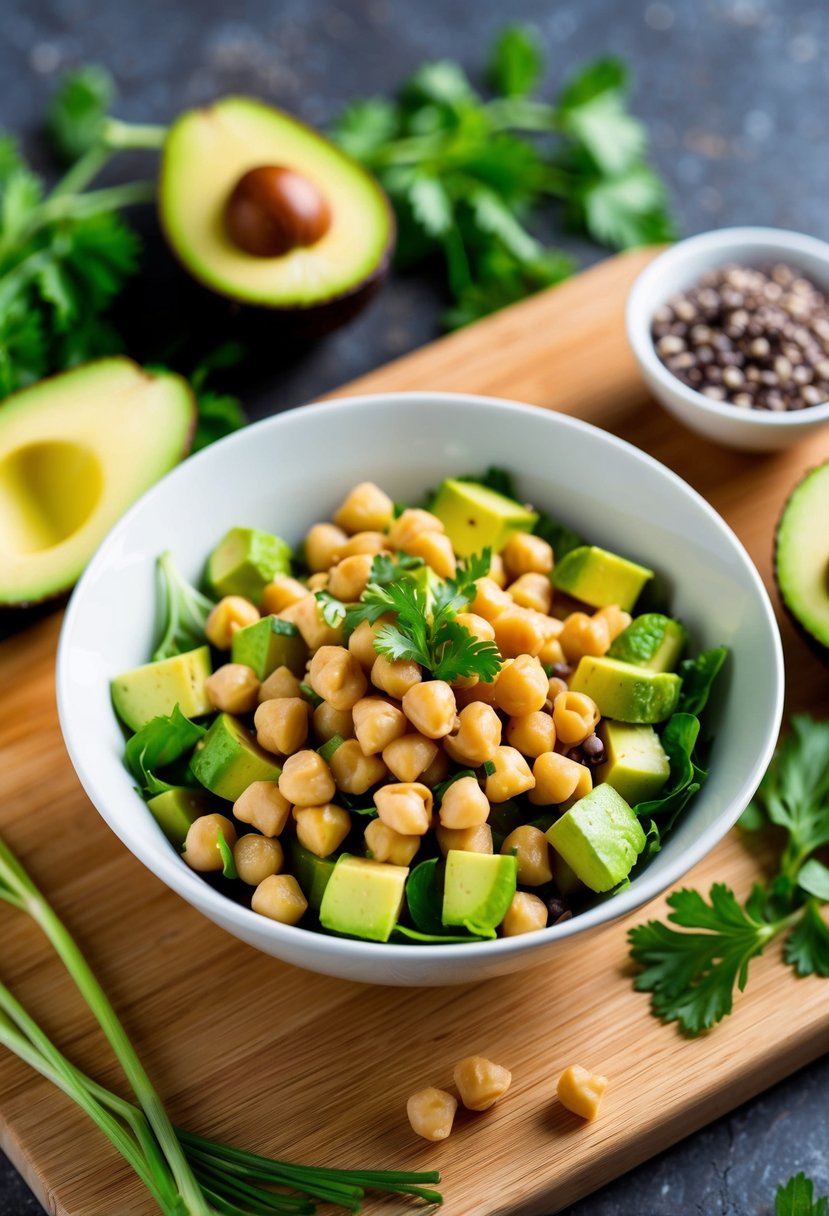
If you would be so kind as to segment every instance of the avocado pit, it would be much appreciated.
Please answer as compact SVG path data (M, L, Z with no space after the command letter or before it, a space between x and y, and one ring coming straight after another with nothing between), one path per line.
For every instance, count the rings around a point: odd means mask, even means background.
M281 257L295 249L314 245L326 234L331 224L331 212L328 202L315 183L302 174L281 165L262 165L249 170L240 177L227 199L224 211L224 221L227 234L236 246L252 256L266 258Z

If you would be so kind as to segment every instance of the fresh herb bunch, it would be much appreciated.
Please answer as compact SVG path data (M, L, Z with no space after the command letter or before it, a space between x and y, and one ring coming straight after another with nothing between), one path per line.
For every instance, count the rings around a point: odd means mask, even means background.
M829 1216L829 1197L814 1197L814 1184L802 1171L794 1176L785 1184L778 1187L775 1196L774 1216Z
M502 31L491 52L488 78L496 96L485 100L455 61L425 63L404 85L397 99L373 98L348 105L333 128L334 139L378 177L393 203L398 223L398 261L404 268L436 255L443 257L452 304L445 317L448 327L459 327L569 276L573 268L571 259L533 234L550 203L566 225L616 250L671 239L674 233L662 181L645 160L646 132L626 108L629 83L625 66L618 59L602 58L587 64L565 83L555 104L535 99L545 68L542 44L530 28L511 26Z
M829 929L823 911L829 902L829 868L815 856L829 844L829 724L802 714L791 719L791 731L778 751L741 823L745 830L758 830L770 823L784 832L777 873L767 884L756 884L743 905L724 883L713 884L707 901L696 890L682 889L669 896L670 920L679 930L654 920L629 931L632 958L644 968L635 981L636 989L651 992L653 1013L666 1021L676 1020L684 1032L693 1036L709 1028L732 1011L734 987L745 990L749 964L773 940L785 933L784 957L798 975L829 976Z
M283 1162L206 1139L173 1126L113 1008L74 940L8 846L0 839L0 900L28 913L42 929L100 1025L134 1091L138 1105L125 1101L73 1066L6 987L0 983L0 1043L57 1086L84 1110L133 1168L165 1216L265 1216L269 1214L314 1214L317 1199L359 1213L366 1190L397 1194L440 1205L441 1195L429 1187L441 1179L437 1171L406 1172L333 1169Z

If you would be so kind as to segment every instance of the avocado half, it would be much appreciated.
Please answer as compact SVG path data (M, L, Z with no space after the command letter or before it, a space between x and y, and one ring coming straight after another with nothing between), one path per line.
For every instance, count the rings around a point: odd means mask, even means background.
M149 372L125 357L111 357L83 365L15 393L0 404L0 606L24 607L61 595L73 585L102 539L129 505L188 453L196 421L196 405L187 381L171 373Z
M160 220L170 246L187 271L210 290L243 304L276 311L285 320L313 321L312 330L333 328L354 314L380 286L389 268L396 231L391 206L376 180L335 145L291 115L253 99L232 96L182 114L171 126L164 144L159 189ZM289 184L317 198L318 210L309 226L299 214L286 242L276 241L277 252L253 245L244 249L233 235L237 229L228 221L231 199L247 181L268 173L289 178Z
M775 540L774 575L782 603L803 636L825 659L829 659L829 461L812 470L798 483L788 498L778 523Z

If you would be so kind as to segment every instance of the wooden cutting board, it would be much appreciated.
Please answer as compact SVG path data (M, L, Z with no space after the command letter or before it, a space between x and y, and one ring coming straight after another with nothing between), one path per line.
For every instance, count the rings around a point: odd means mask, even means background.
M633 993L624 934L644 913L587 938L564 942L554 965L472 987L418 990L373 988L304 973L259 954L215 928L147 872L106 828L83 794L63 749L54 706L53 665L59 619L52 617L0 645L0 750L3 778L0 829L71 928L104 984L177 1123L266 1153L323 1165L442 1169L446 1211L453 1216L526 1216L557 1211L818 1056L829 1044L829 988L820 979L795 980L775 950L752 964L750 985L731 1018L706 1037L688 1042L650 1017L646 996ZM510 397L578 415L628 439L675 469L710 500L740 535L769 585L773 525L788 491L807 468L829 457L829 434L785 454L753 457L720 450L682 430L647 397L629 353L622 328L627 288L651 254L640 252L612 259L556 289L425 348L348 386L346 393L399 389L461 390ZM154 1206L99 1132L69 1102L12 1057L0 1057L0 1142L48 1208L62 1216L149 1216ZM3 906L1 975L73 1060L107 1085L124 1089L106 1046L40 934L27 919ZM416 1087L450 1084L454 1061L471 1052L486 1054L513 1069L514 1085L505 1101L484 1115L461 1114L449 1141L432 1147L412 1136L405 1117L405 1099ZM781 619L789 681L788 710L829 711L826 673ZM586 1127L553 1099L556 1077L572 1061L602 1072L611 1080L599 1120ZM699 887L724 879L744 894L764 866L735 831L687 879ZM400 1200L371 1200L368 1213L401 1212ZM659 900L646 913L663 915Z

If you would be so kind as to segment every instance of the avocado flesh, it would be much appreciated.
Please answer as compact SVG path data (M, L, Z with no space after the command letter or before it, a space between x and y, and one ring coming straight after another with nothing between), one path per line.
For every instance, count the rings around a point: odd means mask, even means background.
M810 471L793 490L785 505L778 525L775 543L775 579L784 606L810 642L817 645L822 654L829 649L829 515L829 461Z
M607 782L632 806L656 798L666 783L670 774L670 763L659 738L651 726L627 724L606 719L599 724L598 733L605 745L606 759L595 770L595 784Z
M260 681L264 681L277 667L286 666L299 678L304 678L308 648L295 625L270 614L258 622L240 629L233 635L231 650L231 662L250 666Z
M511 855L473 853L451 849L446 856L442 921L445 926L463 926L483 934L493 933L508 911L516 891L517 881L517 860Z
M402 907L405 885L409 872L408 868L345 854L338 859L322 896L319 915L321 924L329 930L372 941L388 941Z
M673 713L678 702L681 685L681 678L674 673L657 672L615 659L585 655L581 659L570 683L571 690L585 694L597 703L601 716L635 724L652 724L662 721Z
M163 151L159 191L160 218L168 240L187 270L211 290L250 304L286 310L302 310L350 295L387 269L395 229L389 204L377 182L359 165L321 135L288 114L253 99L230 97L182 114L169 129ZM327 202L331 213L330 229L317 241L276 257L259 257L246 253L232 242L224 227L224 207L233 188L246 171L265 165L280 165L308 178Z
M102 539L130 504L188 453L195 422L195 404L189 385L176 374L147 372L126 357L104 358L42 381L7 398L0 406L0 604L22 606L58 596L74 584Z
M206 576L208 584L217 596L237 595L247 598L258 605L265 586L277 575L291 573L290 548L282 539L259 529L236 527L229 530L208 558Z
M222 713L217 717L196 749L191 764L194 776L209 792L234 803L253 781L277 781L282 770L275 756L262 749L243 723L230 714Z
M653 578L653 571L607 550L594 546L581 546L570 551L555 567L551 576L554 587L595 608L616 605L626 611L631 611L646 583Z
M635 814L624 798L611 785L603 784L596 787L571 807L547 832L548 841L581 881L594 892L608 891L626 878L646 844L645 834Z
M448 479L441 484L431 506L431 512L441 520L457 556L467 557L488 547L496 554L502 550L513 533L519 531L531 532L538 518L537 514L516 501L477 483Z
M183 787L175 787L158 794L148 800L147 805L165 835L172 845L179 850L183 848L188 830L196 818L214 812L218 806L207 792Z
M681 623L660 613L645 613L635 618L628 627L615 638L607 652L608 657L635 664L653 671L672 671L676 669L687 641L687 632Z
M146 664L121 674L111 681L111 696L116 713L131 730L137 731L154 717L171 715L177 704L187 718L196 718L212 712L213 707L206 693L206 681L212 671L209 646L204 646L168 658Z

